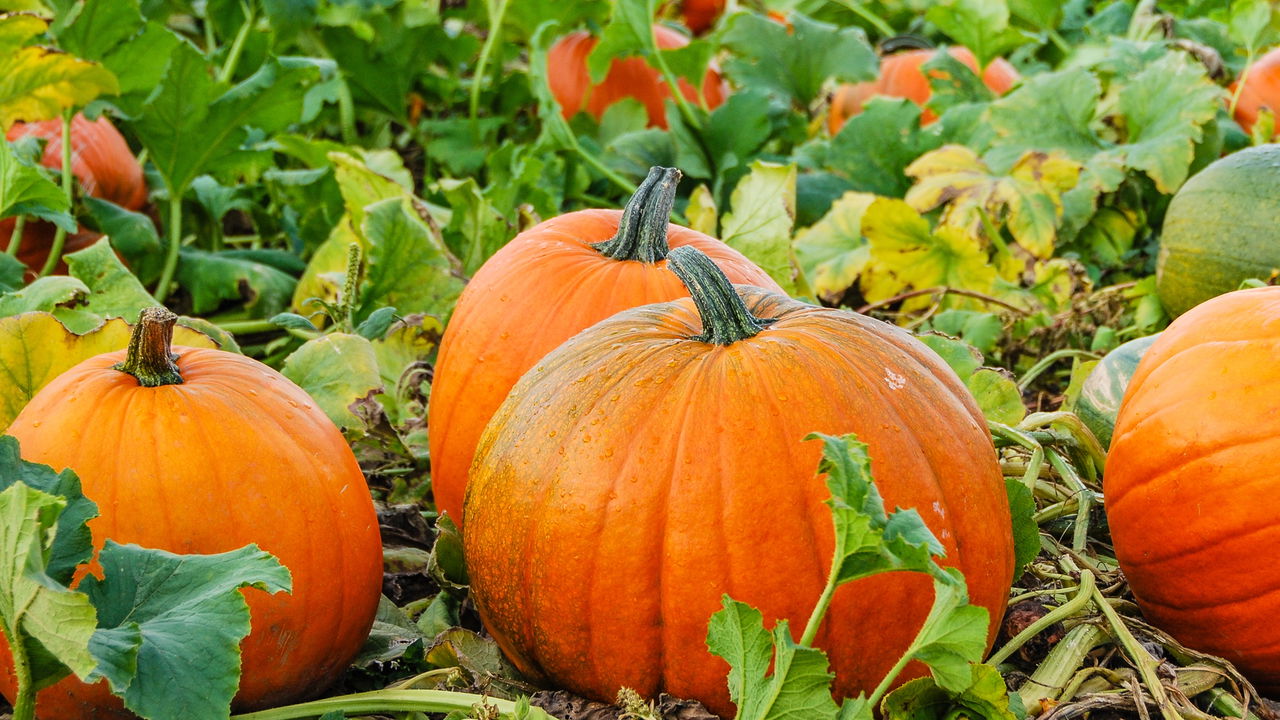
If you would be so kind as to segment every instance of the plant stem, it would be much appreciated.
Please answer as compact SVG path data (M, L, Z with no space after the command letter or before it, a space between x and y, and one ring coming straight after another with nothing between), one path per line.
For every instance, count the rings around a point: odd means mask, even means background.
M255 6L251 3L242 3L242 7L246 17L235 37L223 66L218 74L218 81L224 83L230 82L233 76L243 51L246 40L255 23Z
M1089 653L1107 638L1105 631L1093 623L1081 623L1072 629L1054 646L1045 659L1018 691L1029 717L1034 717L1040 713L1043 701L1056 699Z
M6 250L6 254L12 257L16 257L20 249L22 235L25 227L26 219L26 215L18 215L15 220L11 236Z
M1029 369L1018 382L1019 389L1024 390L1041 374L1051 366L1056 361L1064 358L1099 359L1101 356L1093 352L1074 349L1063 349L1051 353L1043 358Z
M353 332L356 325L355 319L358 308L358 292L360 276L362 255L362 249L360 244L356 242L351 242L348 249L348 259L342 294L338 301L342 304L342 317L340 321L345 323L347 332Z
M338 97L339 117L341 136L344 144L352 145L356 143L357 137L354 115L354 104L350 88L345 75L340 74L338 86Z
M62 186L69 210L72 204L74 187L71 168L72 158L71 125L73 114L73 110L69 108L63 111L62 124ZM61 257L66 237L66 230L58 226L46 261L38 276L44 277L52 273Z
M8 635L16 640L9 643L16 682L17 693L13 703L13 713L12 720L34 720L35 702L36 691L34 691L30 665L25 648L18 632Z
M1163 720L1182 720L1180 714L1173 708L1156 671L1160 662L1144 649L1124 624L1123 620L1110 605L1095 586L1093 593L1095 602L1114 631L1113 637L1121 646L1134 664L1140 677L1160 709Z
M703 333L690 339L724 346L753 337L774 320L753 316L743 302L737 291L720 268L702 252L690 246L673 249L667 257L668 266L679 278L688 290L695 304L703 326Z
M1055 623L1073 615L1083 609L1092 599L1092 594L1096 584L1093 573L1086 570L1081 573L1077 592L1072 599L1027 626L987 660L988 664L996 665L1008 658L1034 636Z
M836 581L839 569L838 565L839 559L833 554L832 566L828 574L826 585L806 625L801 638L799 644L806 647L811 647L816 635L828 609L837 585Z
M495 706L502 717L510 717L516 712L516 703L467 693L433 690L380 690L329 698L261 711L232 716L234 720L294 720L317 717L329 712L342 711L348 715L401 712L448 713L454 711L469 712L479 703ZM538 707L530 707L528 714L529 720L556 720Z
M1069 466L1056 451L1050 449L1046 451L1046 456L1052 466L1074 491L1077 502L1077 511L1073 534L1072 549L1080 553L1087 544L1090 512L1092 508L1094 496L1092 491L1086 487L1074 469Z
M170 190L169 218L167 228L169 246L167 252L161 276L154 292L157 301L163 303L168 296L178 262L180 245L182 238L181 227L182 217L181 194L174 189Z
M648 175L626 204L617 233L610 240L592 244L593 248L609 258L622 261L638 261L648 263L655 263L665 259L669 251L667 237L671 212L674 206L676 189L682 175L677 168L655 167L651 168Z
M1228 111L1228 115L1234 118L1238 103L1248 78L1253 65L1254 56L1254 52L1251 47L1246 59L1246 63L1242 71L1231 98Z
M675 102L680 113L690 128L696 131L701 130L702 124L684 95L679 85L679 80L670 68L658 45L651 29L650 34L651 49L654 53L654 61L672 93L672 97ZM697 91L699 96L702 96L702 89L699 85ZM695 134L700 136L700 132Z
M490 17L489 30L484 43L474 72L469 101L469 117L474 126L478 118L478 114L481 86L485 77L488 63L501 33L502 26L509 0L496 0L496 8L492 0L486 2Z
M859 3L854 0L832 0L833 2L846 8L867 22L886 38L894 36L896 32L885 21Z
M165 307L149 307L142 310L137 323L133 328L125 360L113 366L112 369L132 375L141 387L157 387L184 383L175 361L176 357L172 351L172 335L177 316Z
M246 321L238 321L219 323L216 325L221 329L232 334L251 334L278 331L284 329L268 320L248 320Z

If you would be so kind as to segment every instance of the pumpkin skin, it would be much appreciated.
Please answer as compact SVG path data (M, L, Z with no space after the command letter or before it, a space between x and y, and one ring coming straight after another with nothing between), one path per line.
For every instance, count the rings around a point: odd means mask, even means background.
M548 58L549 87L560 106L566 120L583 110L599 121L608 107L626 98L635 98L645 106L648 116L648 126L666 129L665 102L671 96L670 89L659 73L642 58L634 57L614 60L604 80L598 85L592 85L587 66L587 58L596 45L597 39L585 31L576 31L559 38L549 51ZM702 86L703 99L709 108L714 109L724 101L728 91L713 63L704 76ZM688 39L678 32L662 25L653 25L657 46L661 49L678 48L688 44ZM681 78L678 82L685 99L698 104L698 89Z
M1076 413L1098 440L1104 449L1109 447L1122 398L1144 353L1160 337L1157 333L1126 342L1107 353L1097 364L1083 383L1076 407Z
M484 264L464 289L442 339L429 400L428 421L433 492L437 507L457 522L463 522L463 500L468 474L481 433L516 381L546 354L582 330L622 310L688 295L684 286L663 261L614 260L590 246L617 234L623 215L622 211L594 209L574 212L547 220L517 236ZM691 245L708 254L734 280L782 291L766 273L724 242L687 228L666 223L669 211L656 213L667 236L661 255L669 248ZM668 199L674 203L674 185L680 175L675 170Z
M487 427L472 466L463 543L475 600L486 627L520 670L588 697L607 701L623 685L651 697L662 691L699 700L723 717L733 717L725 680L729 665L707 652L707 623L726 593L763 611L766 628L787 617L797 638L822 592L834 549L834 534L825 481L815 474L821 444L801 441L809 432L854 433L869 445L875 479L888 507L916 507L947 550L947 560L966 574L972 602L1000 618L1012 578L1014 557L1006 492L985 422L968 392L940 358L905 331L861 315L808 305L760 288L735 286L752 315L774 321L757 335L723 346L695 338L705 328L690 298L623 311L568 340L525 374ZM873 688L902 654L926 617L932 599L931 580L920 573L893 573L851 582L837 590L815 642L831 658L837 696ZM898 682L925 674L924 667L914 663Z
M1266 278L1280 270L1280 172L1280 144L1267 144L1244 149L1217 160L1188 180L1173 197L1165 214L1156 266L1157 292L1162 304L1171 315L1176 316L1211 298L1237 289L1242 281L1249 278Z
M251 613L252 632L242 643L243 678L234 706L239 710L265 708L314 696L331 684L359 651L372 624L381 589L382 567L378 522L363 474L340 432L303 390L269 367L247 357L218 350L175 347L184 383L143 388L133 376L111 368L126 357L124 350L89 358L58 377L33 398L6 431L19 439L23 458L78 472L85 494L97 503L101 516L89 522L97 552L108 539L181 553L216 553L255 543L278 558L291 572L294 592L271 595L253 588L244 591ZM37 693L37 714L44 720L130 718L103 681L88 687L73 676ZM12 701L16 689L7 644L0 642L0 692Z
M148 191L142 169L122 136L104 115L91 122L81 114L76 114L71 122L72 171L86 194L108 200L129 210L139 210L147 203ZM61 119L32 123L16 123L7 131L7 139L12 142L31 135L46 140L41 165L58 171L62 166ZM40 269L46 259L57 229L51 223L28 217L18 258L30 268ZM67 235L63 252L67 253L87 247L102 236L87 230ZM7 246L15 225L15 218L0 219L0 245Z
M1268 108L1274 113L1280 113L1280 48L1275 48L1265 54L1250 66L1237 102L1233 117L1246 133L1251 133L1262 108ZM1231 92L1235 93L1239 84L1239 79L1228 87Z
M921 67L938 52L933 49L915 49L883 57L878 80L840 86L834 94L828 118L828 129L832 135L836 134L848 119L860 113L866 101L878 95L908 99L923 107L931 95L931 86ZM987 87L998 95L1007 92L1020 77L1012 65L1002 58L995 58L982 73L982 80ZM959 46L946 48L949 54L975 72L979 71L977 59L969 49ZM938 116L926 107L921 115L921 126L935 122Z
M1125 394L1103 476L1107 515L1119 563L1146 618L1187 646L1229 659L1267 695L1280 689L1280 592L1280 565L1265 560L1280 537L1275 459L1280 450L1280 388L1274 380L1275 359L1280 348L1280 287L1267 287L1229 293L1205 302L1175 320L1145 354Z
M725 0L684 0L680 6L681 17L685 26L689 28L694 34L699 35L711 29L716 20L725 9Z

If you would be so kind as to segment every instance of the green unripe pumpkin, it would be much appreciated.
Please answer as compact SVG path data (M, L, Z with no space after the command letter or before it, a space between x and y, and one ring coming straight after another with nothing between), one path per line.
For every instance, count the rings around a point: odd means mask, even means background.
M1165 218L1157 264L1157 291L1162 304L1171 315L1176 316L1208 299L1237 289L1242 281L1251 278L1266 279L1280 269L1280 145L1268 144L1243 150L1216 161L1187 181L1170 202Z

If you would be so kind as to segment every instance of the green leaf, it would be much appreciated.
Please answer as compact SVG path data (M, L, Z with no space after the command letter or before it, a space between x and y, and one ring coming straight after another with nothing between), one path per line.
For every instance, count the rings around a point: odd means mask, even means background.
M183 41L160 22L143 20L137 0L114 0L110 2L77 2L70 13L61 14L51 29L61 48L86 59L100 62L115 75L119 83L119 95L110 101L133 116L150 93L161 82L169 57Z
M960 339L985 354L993 352L1004 331L1003 324L999 316L990 312L952 309L940 312L930 320L929 325L935 330Z
M989 102L996 96L986 85L979 74L944 50L939 50L921 66L929 81L931 92L926 105L940 116L953 107Z
M1026 411L1016 380L1011 373L1003 368L983 367L968 376L964 376L964 381L986 419L1004 424L1015 425L1025 417Z
M958 44L966 47L973 51L981 67L985 68L993 59L1028 41L1029 37L1009 26L1009 7L1006 0L941 0L929 8L925 17Z
M1006 477L1005 482L1010 506L1015 550L1015 575L1019 574L1025 566L1037 557L1041 546L1039 528L1034 518L1037 509L1030 489L1018 478Z
M875 198L871 193L846 192L832 207L820 221L800 232L795 239L796 257L813 290L819 297L832 302L838 301L850 287L854 285L870 261L870 247L861 233L863 215Z
M82 281L90 292L86 299L85 310L104 318L122 317L132 322L143 308L156 306L157 302L132 273L118 259L108 239L104 237L89 247L66 255L69 275Z
M1011 711L1011 698L1003 678L995 667L983 664L972 664L970 681L961 689L949 691L938 686L932 677L920 678L906 683L886 696L881 704L881 714L887 720L951 720L961 718L972 720L1020 720L1019 716Z
M333 333L307 342L285 359L282 373L305 390L336 425L347 430L364 428L364 421L353 412L352 405L383 390L376 359L371 342L361 336L343 333Z
M360 667L366 667L375 662L387 662L403 656L413 643L420 643L427 639L417 625L399 608L383 594L380 599L373 625L360 652L351 664Z
M734 54L725 67L727 74L742 87L757 89L774 94L791 104L807 107L820 95L827 80L853 82L875 79L879 63L862 30L855 26L842 28L812 19L794 10L788 16L790 29L759 14L739 13L730 18L722 43Z
M864 577L895 570L913 570L936 575L942 573L932 557L944 555L944 549L915 509L897 509L891 514L886 513L883 501L872 479L871 463L866 444L859 442L852 434L839 437L815 433L807 436L805 440L820 439L825 447L817 471L825 476L832 497L828 502L835 526L835 557L838 561L837 586Z
M960 693L972 679L970 664L980 662L985 652L989 615L985 608L968 604L967 592L963 575L958 569L948 568L943 571L950 578L950 582L934 581L935 596L933 604L924 624L908 650L907 655L928 665L937 684L944 689Z
M57 582L65 585L71 582L75 569L92 557L92 538L87 522L99 514L96 504L84 496L78 476L70 468L57 472L47 465L29 462L21 458L18 440L10 436L0 436L0 491L16 483L20 483L45 493L59 497L66 503L57 520L56 529L44 572Z
M196 248L181 248L179 255L179 262L176 277L180 284L191 293L193 312L207 313L216 309L225 302L241 303L251 317L263 318L273 316L288 307L293 296L297 281L289 274L266 262L264 254L249 250L231 250L214 253Z
M792 257L791 232L795 216L796 167L792 165L779 165L758 160L750 165L750 173L737 184L730 198L730 207L721 220L721 237L729 245L740 251L767 272L791 295L799 294L805 283Z
M1271 2L1267 0L1234 0L1230 5L1230 13L1228 27L1230 38L1243 47L1247 54L1251 55L1259 49L1265 46L1274 34L1271 24L1273 11Z
M87 598L49 576L47 570L56 536L54 529L67 504L64 499L40 491L22 482L16 482L0 493L0 569L0 630L11 643L20 643L38 674L33 674L32 682L37 688L49 685L70 671L83 679L93 670L95 663L88 649L95 625L95 613Z
M143 213L131 211L102 199L86 196L83 201L99 230L110 238L111 246L127 260L139 281L147 283L157 280L162 269L164 253L164 246L150 217Z
M1084 68L1075 67L1055 72L1037 74L1024 79L1022 86L992 103L990 110L990 123L997 134L996 147L984 158L993 168L1007 167L1028 151L1062 150L1070 158L1078 162L1084 162L1106 147L1091 128L1101 93L1101 85L1095 76Z
M8 317L25 312L36 311L52 312L80 304L89 293L89 288L82 282L72 277L62 276L50 276L43 278L39 278L23 288L0 295L0 317Z
M904 201L880 197L870 205L863 218L863 233L870 243L872 267L862 280L863 294L872 302L888 299L909 289L956 287L984 293L993 293L997 274L977 239L958 228L943 225L931 231L928 222ZM903 310L911 310L929 306L935 300L927 295L904 300ZM977 301L959 296L948 295L941 300L945 307L974 305Z
M241 640L250 632L250 612L240 589L250 587L272 593L291 590L290 572L272 556L253 545L225 553L209 555L181 555L107 541L98 558L104 577L86 576L80 587L98 611L98 628L88 646L99 663L93 677L106 677L114 693L122 696L126 708L145 717L183 717L195 720L224 720L229 717L231 700L239 686Z
M83 107L100 95L119 93L119 85L114 75L101 65L44 47L24 46L45 30L45 21L28 15L7 15L0 18L0 129L7 129L16 121L39 121L58 117L66 110Z
M821 651L800 646L793 640L786 620L779 620L771 634L764 629L762 613L725 595L723 599L724 608L713 615L709 624L707 644L711 652L730 663L729 681L730 697L738 708L736 720L834 720L838 710L831 696L830 684L834 676L829 672L827 658Z
M293 329L315 332L319 329L307 318L294 313L281 313L270 318L270 322L282 328Z
M920 109L916 104L907 99L878 97L867 102L862 113L848 120L831 142L829 157L831 168L846 177L856 190L899 198L906 193L911 184L904 171L917 157L943 144L940 136L919 130Z
M632 56L651 56L658 51L653 34L652 25L656 10L654 0L616 0L613 4L613 10L609 21L595 46L587 58L588 73L593 83L599 83L604 80L614 59Z
M0 252L0 290L7 292L20 289L24 286L27 268L19 259Z
M480 266L509 240L512 234L506 219L490 203L473 177L460 180L446 179L439 180L439 187L453 211L451 221L444 231L450 249L459 257L464 258L463 271L469 275L474 274Z
M0 218L27 215L37 217L54 223L68 232L74 232L78 225L68 212L70 206L63 191L37 168L20 160L8 141L0 141Z
M371 341L382 337L396 320L396 309L391 307L382 307L374 311L355 328L357 334Z
M428 382L423 370L433 362L444 329L435 318L419 314L400 319L372 343L384 392L377 397L392 424L398 426L416 416L421 417L424 407L415 407L425 403L424 386Z
M458 262L445 246L438 230L425 223L410 198L391 198L368 206L365 220L358 229L367 247L366 255L368 264L362 289L358 319L363 319L377 307L392 306L403 314L423 312L446 321L464 286Z

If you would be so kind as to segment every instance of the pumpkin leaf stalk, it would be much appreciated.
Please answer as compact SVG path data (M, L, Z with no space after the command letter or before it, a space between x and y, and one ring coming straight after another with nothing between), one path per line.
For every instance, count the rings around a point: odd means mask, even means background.
M774 320L752 316L733 286L720 268L706 255L693 247L685 246L671 251L668 257L668 266L680 279L689 291L701 317L704 331L693 339L720 345L726 345L755 336Z
M184 383L175 361L177 357L172 351L173 328L178 316L162 306L142 309L138 322L133 329L125 360L113 366L113 369L132 375L141 387L155 387Z
M665 168L654 166L625 206L617 234L609 240L591 245L602 254L616 260L631 260L649 263L656 263L666 258L669 252L668 239L668 223L675 201L676 189L683 175L677 168Z

